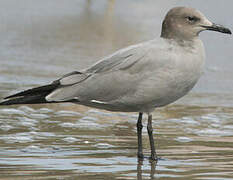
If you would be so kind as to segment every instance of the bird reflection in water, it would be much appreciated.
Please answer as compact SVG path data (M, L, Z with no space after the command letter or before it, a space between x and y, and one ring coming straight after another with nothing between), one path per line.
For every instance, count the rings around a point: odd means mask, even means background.
M143 161L142 159L138 159L137 168L137 180L143 180L142 176L143 174L143 168L142 170L143 165ZM157 163L159 161L152 161L148 162L150 163L150 168L151 166L150 173L150 180L152 180L156 177L154 177L156 169Z

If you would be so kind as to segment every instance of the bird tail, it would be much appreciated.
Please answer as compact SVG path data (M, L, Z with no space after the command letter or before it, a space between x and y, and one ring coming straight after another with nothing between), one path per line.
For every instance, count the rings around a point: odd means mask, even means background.
M54 83L47 85L34 88L23 91L12 95L4 98L6 100L2 102L0 102L0 105L7 105L24 104L33 104L50 103L54 103L56 102L48 101L44 98L53 91L58 88L60 84L59 83L55 81Z

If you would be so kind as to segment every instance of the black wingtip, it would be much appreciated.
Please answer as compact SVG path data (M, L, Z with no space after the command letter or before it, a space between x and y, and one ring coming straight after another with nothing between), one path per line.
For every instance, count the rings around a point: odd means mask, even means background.
M42 86L41 86L34 88L23 91L20 92L6 97L3 99L8 99L17 97L30 96L45 94L48 94L54 90L60 85L59 82L55 82L53 83L48 85Z
M0 106L4 105L8 105L6 103L6 101L2 101L1 103L0 101Z
M14 97L15 93L14 95L12 95L2 98L5 100L9 99L13 97Z
M6 97L3 99L6 101L0 102L0 105L5 105L22 104L34 104L47 103L51 103L46 101L45 97L54 90L59 87L60 83L57 81L51 84L34 88L23 91L20 92Z
M59 103L71 103L75 102L74 103L78 102L78 100L74 100L70 99L72 100L62 101L48 101L46 100L44 95L36 95L34 96L28 96L22 97L18 97L4 101L0 102L0 106L16 105L29 104L42 104Z
M35 104L48 103L43 95L37 95L33 96L19 97L11 99L1 102L0 105L10 105L25 104Z

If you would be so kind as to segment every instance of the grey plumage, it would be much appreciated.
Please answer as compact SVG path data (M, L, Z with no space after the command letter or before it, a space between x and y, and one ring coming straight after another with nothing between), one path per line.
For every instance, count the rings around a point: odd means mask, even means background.
M178 7L170 10L163 21L161 36L160 38L145 42L122 49L109 56L104 58L89 68L80 71L76 71L68 74L48 85L24 91L7 97L5 101L0 103L0 105L50 103L70 102L113 111L139 112L138 135L139 141L138 157L143 157L141 144L141 121L143 112L148 113L148 133L150 138L151 150L151 159L155 160L156 157L152 132L152 126L151 122L152 118L151 112L157 107L161 107L173 102L182 97L190 91L199 79L204 69L205 56L204 47L198 36L201 31L210 30L231 34L230 30L224 27L212 23L201 13L195 9L183 7Z

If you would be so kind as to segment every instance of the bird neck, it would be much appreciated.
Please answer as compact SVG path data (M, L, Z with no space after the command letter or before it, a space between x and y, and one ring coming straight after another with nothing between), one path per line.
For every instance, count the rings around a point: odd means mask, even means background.
M197 37L191 39L187 39L173 38L165 38L161 36L161 38L162 38L168 41L168 42L173 44L174 43L184 48L186 48L190 49L195 48L196 45L201 43L201 40Z

